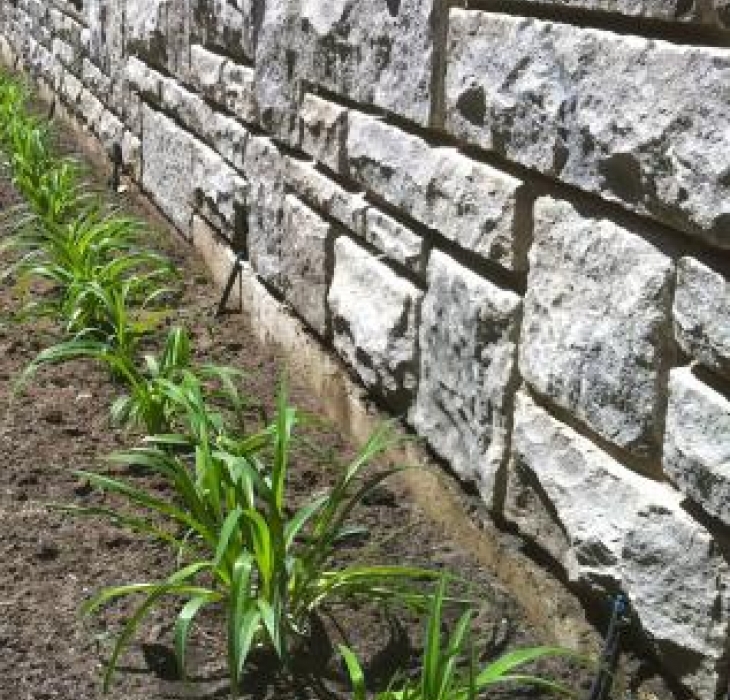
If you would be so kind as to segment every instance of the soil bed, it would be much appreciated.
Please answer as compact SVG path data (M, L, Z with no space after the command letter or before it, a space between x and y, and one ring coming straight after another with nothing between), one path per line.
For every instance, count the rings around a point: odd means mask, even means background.
M71 363L42 370L21 395L12 394L13 382L38 351L58 340L57 330L46 322L19 319L20 293L10 282L0 286L0 381L2 385L0 435L0 641L0 700L76 700L101 697L100 675L114 635L130 609L125 605L113 606L93 620L80 620L77 610L93 592L106 585L158 580L172 569L172 553L100 520L80 519L48 507L48 503L91 505L108 502L71 473L76 469L99 470L103 457L116 449L133 445L136 438L109 425L108 408L117 392L105 373L88 363ZM370 527L370 536L356 547L342 552L342 558L446 567L469 581L479 605L477 632L485 641L485 660L508 649L541 643L514 601L466 551L458 551L416 505L394 486L386 486L357 511L355 520ZM132 699L228 697L223 629L213 613L203 620L193 636L190 663L192 681L187 685L178 680L171 645L172 609L155 612L126 655L108 698ZM162 236L159 242L180 268L184 295L174 318L189 326L198 357L244 369L246 394L260 398L270 410L283 363L273 350L256 345L242 315L213 320L218 298L198 257L183 242ZM372 684L382 686L396 668L416 668L422 622L405 615L365 606L355 610L337 609L322 624L331 645L347 640L363 661ZM323 424L307 430L308 444L298 449L289 487L293 505L325 487L353 449L332 427ZM246 677L243 698L279 699L317 697L313 689L294 686L275 672L269 658L259 658ZM348 697L348 687L335 656L323 645L306 658L310 670L319 665L326 687L340 697ZM587 672L556 660L537 669L585 694ZM291 402L314 416L323 414L320 404L292 377ZM538 694L532 689L505 686L489 697L524 698ZM6 180L0 180L0 210L18 200Z

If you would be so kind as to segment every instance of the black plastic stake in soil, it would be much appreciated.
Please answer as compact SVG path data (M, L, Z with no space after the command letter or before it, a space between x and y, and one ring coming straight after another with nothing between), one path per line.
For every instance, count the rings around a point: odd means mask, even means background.
M119 191L121 179L120 178L123 161L123 155L122 148L119 142L115 142L112 146L111 158L113 170L109 182L110 189L115 193Z
M223 315L236 280L239 274L242 262L246 259L246 254L243 252L239 252L234 261L225 287L215 313L215 318L218 318Z
M620 593L614 600L611 617L597 675L587 700L607 700L610 694L618 662L621 631L628 625L630 621L628 599Z

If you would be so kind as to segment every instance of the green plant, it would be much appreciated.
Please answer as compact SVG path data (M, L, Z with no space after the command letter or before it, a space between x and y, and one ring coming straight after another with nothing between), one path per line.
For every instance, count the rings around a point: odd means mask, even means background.
M229 436L226 450L213 446L209 427L216 422L203 415L197 416L190 436L173 435L148 438L146 446L115 455L112 461L143 468L164 477L175 494L174 504L119 480L97 474L79 473L93 485L122 496L137 508L147 509L151 518L94 508L87 512L106 515L118 522L174 545L182 566L165 581L111 588L101 592L84 607L88 614L112 600L142 593L143 602L121 631L106 672L105 687L109 683L121 653L146 615L164 595L186 598L176 622L176 650L183 671L188 637L196 614L211 604L223 605L227 621L228 663L233 692L237 690L246 660L252 645L265 645L275 650L285 667L291 667L294 650L309 634L313 614L329 602L358 599L391 601L422 608L426 606L424 583L436 578L432 571L412 566L364 565L335 566L334 555L342 541L357 531L348 523L354 508L374 488L398 468L361 479L361 471L393 441L388 427L376 432L355 460L345 468L334 487L290 514L286 501L286 481L291 455L292 433L298 416L282 389L275 422L262 431L234 442ZM191 463L186 456L191 446L195 453Z
M552 647L537 647L521 649L508 653L477 672L474 647L471 637L472 612L468 610L462 614L450 635L445 637L443 633L443 608L446 597L447 577L443 576L433 597L427 622L420 676L399 681L395 679L386 690L376 694L373 700L476 700L484 695L485 690L497 684L514 683L536 686L557 694L572 696L572 692L567 688L547 678L516 672L527 664L546 657L576 655L564 649ZM366 700L367 694L364 673L354 653L348 647L340 646L340 652L347 668L353 688L353 700Z

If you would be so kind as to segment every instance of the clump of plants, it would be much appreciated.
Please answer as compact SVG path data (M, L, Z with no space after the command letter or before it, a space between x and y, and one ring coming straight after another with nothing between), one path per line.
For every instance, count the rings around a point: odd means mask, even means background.
M23 380L48 363L85 359L104 365L122 392L110 409L115 422L142 430L146 435L138 446L112 455L109 462L154 475L164 484L163 492L151 491L131 476L126 480L100 472L77 472L97 489L114 494L117 507L65 508L79 515L102 517L169 546L175 564L163 579L112 587L99 592L83 608L90 615L113 601L134 597L140 601L119 632L105 672L104 689L108 688L123 652L150 613L167 597L180 601L174 627L174 645L183 678L189 637L201 610L216 608L224 621L231 692L237 695L251 650L264 647L274 652L285 670L294 673L297 655L311 637L318 613L335 602L346 605L362 601L401 605L429 615L421 675L394 679L377 700L474 700L496 682L526 682L559 692L566 690L547 680L514 672L526 663L560 651L542 647L514 652L478 670L471 635L471 612L465 612L450 635L443 636L442 610L446 601L446 579L427 567L339 562L339 548L362 529L352 522L356 508L376 486L401 469L370 472L371 465L394 441L388 425L375 433L353 461L341 468L333 486L294 510L287 489L299 412L289 403L286 387L281 387L275 418L250 429L240 420L248 404L239 391L235 369L196 362L187 330L171 328L158 354L149 351L147 341L155 337L173 294L174 269L166 259L143 245L144 226L107 205L103 198L85 183L82 168L74 159L56 157L46 122L28 114L29 91L15 79L0 75L0 148L5 155L4 165L26 202L10 214L13 230L2 246L17 257L4 274L29 290L40 282L51 294L28 302L35 312L57 319L64 333L63 341L41 352L26 371ZM341 648L352 682L354 700L366 698L364 676L352 651Z

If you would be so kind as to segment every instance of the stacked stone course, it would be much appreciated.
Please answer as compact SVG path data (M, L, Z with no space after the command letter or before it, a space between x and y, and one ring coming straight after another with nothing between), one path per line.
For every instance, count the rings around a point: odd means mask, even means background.
M196 242L214 230L217 246L246 251L252 269L382 402L400 414L460 478L475 485L490 511L546 553L578 589L600 595L622 590L629 596L644 635L670 673L701 700L713 700L727 682L730 641L730 569L724 544L730 532L730 8L724 0L673 3L654 0L504 0L497 11L484 1L409 0L0 0L0 45L4 61L32 73L46 95L110 150L119 143L127 172L185 236Z

